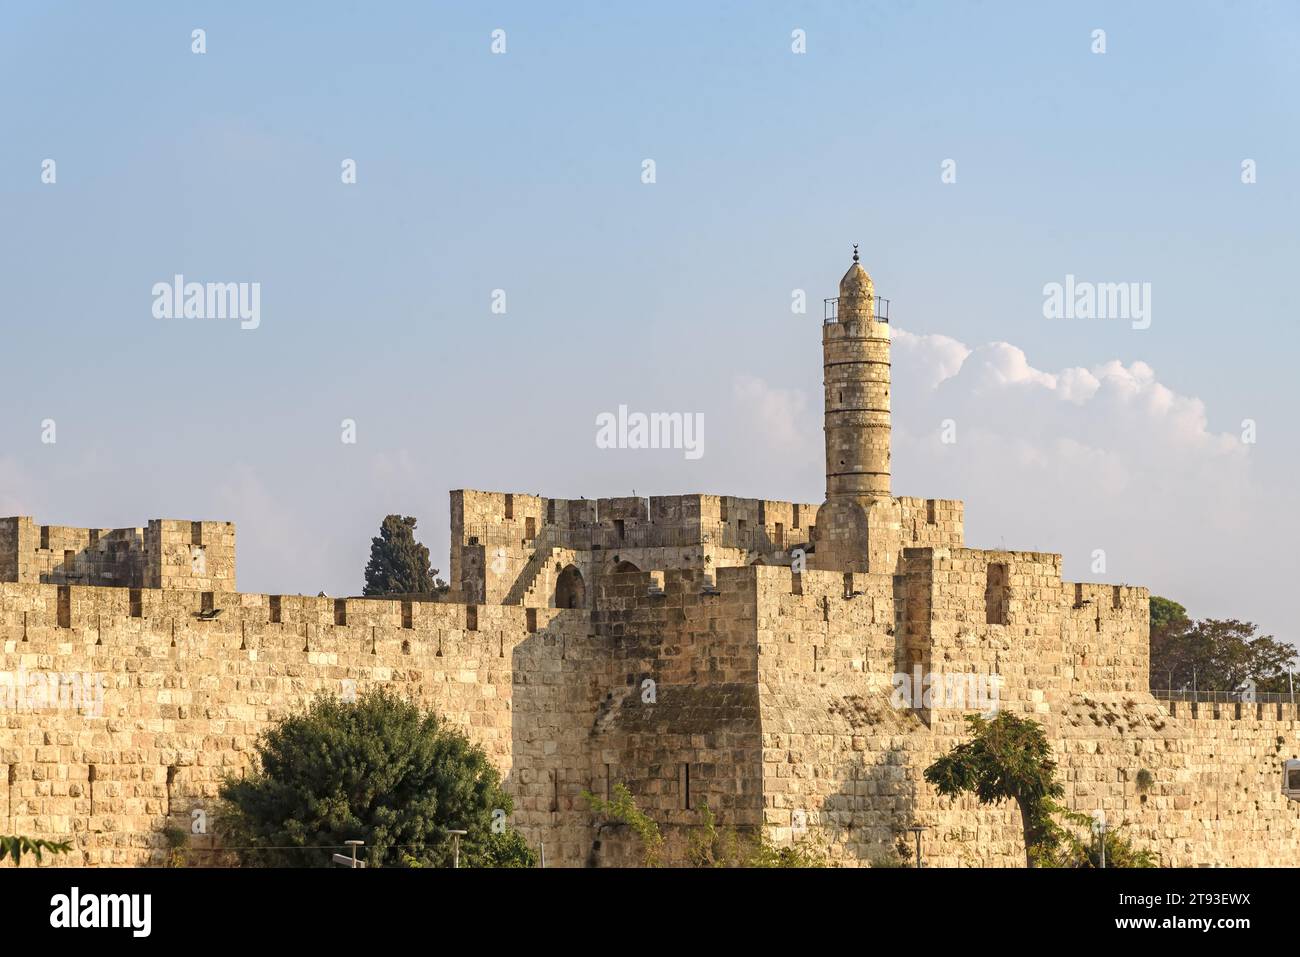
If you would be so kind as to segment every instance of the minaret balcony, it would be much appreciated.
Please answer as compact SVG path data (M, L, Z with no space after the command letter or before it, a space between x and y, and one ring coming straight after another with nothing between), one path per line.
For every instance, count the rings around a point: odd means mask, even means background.
M888 323L890 312L890 300L880 296L873 296L873 321ZM840 301L840 297L824 299L824 324L834 323L838 321L838 305Z

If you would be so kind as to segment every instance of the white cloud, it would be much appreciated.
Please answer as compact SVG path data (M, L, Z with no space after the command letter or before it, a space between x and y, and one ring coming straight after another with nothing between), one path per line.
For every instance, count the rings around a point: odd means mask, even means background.
M947 336L933 334L915 335L895 327L891 331L891 359L896 363L901 359L912 366L921 377L920 383L931 389L944 380L955 375L972 352L967 346Z
M1066 578L1148 584L1188 603L1195 613L1265 618L1259 598L1244 596L1230 556L1256 552L1260 541L1275 538L1275 515L1252 467L1250 450L1236 434L1211 431L1204 402L1165 386L1148 363L1112 360L1090 368L1073 367L1054 372L1035 368L1021 349L1003 341L972 348L945 337L917 336L895 329L893 354L894 486L896 494L955 497L966 500L967 544L1062 552ZM1090 569L1092 550L1106 550L1107 572L1095 575ZM957 443L942 444L940 429L945 418L956 421Z
M733 398L741 407L750 411L755 424L762 430L771 446L778 450L787 450L805 445L807 441L807 396L800 390L775 387L760 378L737 374L733 379Z

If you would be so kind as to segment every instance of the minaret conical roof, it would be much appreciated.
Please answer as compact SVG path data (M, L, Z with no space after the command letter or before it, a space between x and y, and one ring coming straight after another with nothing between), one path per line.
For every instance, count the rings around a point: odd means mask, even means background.
M841 315L856 314L866 311L869 316L874 294L874 285L869 275L859 262L859 255L855 243L852 264L839 283L840 311Z

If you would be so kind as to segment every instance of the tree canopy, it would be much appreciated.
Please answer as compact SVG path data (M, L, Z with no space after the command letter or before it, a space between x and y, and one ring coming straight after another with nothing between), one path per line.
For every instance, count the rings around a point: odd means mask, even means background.
M449 829L467 830L460 843L461 866L533 866L534 854L517 834L504 825L513 805L487 755L458 730L381 688L350 702L320 696L302 713L282 720L258 739L255 768L244 779L228 779L222 786L223 809L218 824L224 842L245 865L329 866L333 853L345 853L346 840L365 841L364 858L370 866L450 866L452 851Z
M1063 795L1063 788L1055 779L1056 764L1042 727L1037 722L1003 711L991 720L979 715L967 715L973 738L938 759L924 771L924 778L946 797L973 792L981 804L996 804L1009 799L1018 805L1021 814L1028 866L1035 866L1035 848L1050 835L1052 800Z
M1153 689L1196 689L1202 691L1230 692L1240 690L1247 679L1253 681L1256 692L1283 692L1288 690L1288 668L1292 667L1296 653L1293 646L1257 632L1256 624L1235 620L1204 619L1195 621L1188 619L1182 605L1158 596L1152 596L1150 615L1150 682Z

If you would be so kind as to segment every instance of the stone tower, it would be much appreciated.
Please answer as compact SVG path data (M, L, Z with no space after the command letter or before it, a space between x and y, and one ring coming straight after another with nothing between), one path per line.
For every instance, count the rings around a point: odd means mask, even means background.
M868 516L872 509L890 503L890 336L887 315L879 315L872 280L860 263L856 244L851 266L840 281L838 299L829 301L823 329L824 381L824 422L826 457L826 502L819 510L816 529L816 567L849 571L868 571Z

